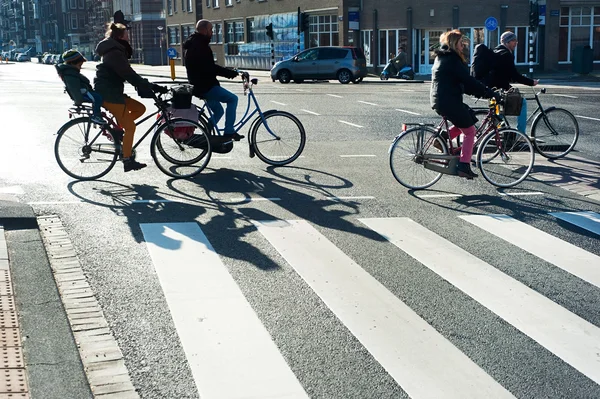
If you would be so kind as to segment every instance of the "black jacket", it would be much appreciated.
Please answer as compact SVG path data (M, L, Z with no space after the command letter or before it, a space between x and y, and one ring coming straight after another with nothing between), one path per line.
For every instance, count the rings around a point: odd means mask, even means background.
M72 65L62 63L57 65L56 64L56 69L63 82L68 93L75 105L81 105L83 101L83 94L89 91L93 91L89 79L82 74L79 69Z
M188 80L194 87L194 95L200 96L207 92L214 86L220 86L216 76L222 76L228 78L233 78L237 76L237 72L215 64L213 54L209 44L210 39L208 37L195 32L187 38L183 45L185 63Z
M534 82L533 80L519 73L515 66L513 53L508 48L503 45L499 45L494 50L495 55L494 59L495 63L490 72L483 80L484 83L487 87L507 90L511 87L509 83L519 83L530 86L533 86Z
M94 80L94 88L103 98L105 102L122 104L125 103L124 82L126 81L138 89L142 88L146 90L150 90L151 84L139 75L131 68L128 57L128 53L124 45L112 38L107 38L98 43L96 49L96 53L102 57L102 61L96 67L96 76Z
M460 128L466 128L472 126L476 121L472 115L468 106L463 103L463 93L469 94L478 97L492 98L493 92L485 87L485 86L470 75L467 65L462 60L457 53L452 50L447 46L443 44L436 52L437 56L432 67L432 82L430 92L430 102L432 107L439 115L444 116L448 119L456 126Z

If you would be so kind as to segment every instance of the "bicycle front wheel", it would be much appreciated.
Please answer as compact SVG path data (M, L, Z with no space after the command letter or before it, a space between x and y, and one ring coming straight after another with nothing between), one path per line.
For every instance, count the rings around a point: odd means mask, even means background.
M438 137L433 138L436 133L433 129L422 126L409 129L395 139L390 148L389 153L389 158L390 168L395 179L406 188L413 189L425 189L436 183L441 177L442 173L424 168L424 155L428 154L441 155L448 155L446 143Z
M120 146L109 131L91 122L89 117L81 117L68 122L59 129L54 148L55 157L60 168L68 175L79 180L92 180L100 178L107 174L114 166L117 161L120 151Z
M151 155L159 169L164 173L173 178L187 178L192 177L200 173L208 164L212 154L210 142L205 131L198 122L181 118L172 118L158 127L152 139L151 146Z
M522 182L530 173L534 163L534 150L530 140L526 135L514 129L502 129L498 131L492 131L483 138L477 154L477 164L484 178L493 185L504 188L512 187Z
M275 111L263 113L263 119L259 116L257 121L254 125L250 134L250 142L257 156L264 162L270 165L277 166L287 165L297 159L301 154L305 146L306 139L305 130L301 122L293 115L284 111Z
M551 159L557 159L565 156L573 149L577 142L579 134L579 129L577 121L572 113L562 108L554 108L545 111L537 117L532 126L531 135L533 139L535 148L542 156Z

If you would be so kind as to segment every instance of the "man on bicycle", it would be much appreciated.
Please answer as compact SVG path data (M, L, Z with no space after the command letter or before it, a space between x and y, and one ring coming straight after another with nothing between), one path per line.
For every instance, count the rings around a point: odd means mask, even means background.
M212 37L212 22L202 19L197 22L195 31L183 44L185 63L188 80L194 87L194 95L205 99L214 116L212 123L216 126L224 112L221 103L226 103L224 137L238 141L244 137L235 132L234 126L238 97L234 94L220 86L216 76L221 76L232 79L238 76L237 71L220 66L214 62L213 53L209 44Z
M507 90L511 88L510 83L520 83L529 86L536 86L540 80L535 79L531 79L519 73L515 66L513 53L518 43L517 35L510 31L506 31L501 36L501 44L494 49L494 62L488 75L483 78L483 83L489 88L503 89ZM518 117L517 128L520 132L525 133L527 118L527 102L524 97L520 115Z

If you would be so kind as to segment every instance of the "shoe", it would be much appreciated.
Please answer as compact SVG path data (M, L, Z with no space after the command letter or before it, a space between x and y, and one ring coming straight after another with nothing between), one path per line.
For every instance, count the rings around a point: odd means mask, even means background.
M457 167L458 175L459 177L463 177L470 180L476 177L478 177L478 175L473 172L470 167L470 163L459 162Z
M223 135L224 138L231 139L235 141L239 141L245 137L245 136L237 134L239 133L228 134L227 133Z
M202 149L207 149L207 144L206 135L201 135L195 134L188 138L188 139L180 141L182 142L182 143L191 147Z
M94 124L102 125L106 124L106 122L102 117L97 115L94 115L90 117L91 122L96 123Z
M124 168L124 172L128 172L134 170L139 170L144 168L148 165L135 161L135 159L131 158L124 158L123 160Z

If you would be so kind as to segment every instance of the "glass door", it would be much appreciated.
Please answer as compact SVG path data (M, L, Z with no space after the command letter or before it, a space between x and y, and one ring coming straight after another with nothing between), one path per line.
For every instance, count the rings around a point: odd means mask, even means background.
M433 63L435 59L435 51L439 46L439 40L444 31L440 30L421 30L421 37L419 49L420 56L419 61L420 61L419 68L419 74L431 74L431 70Z

